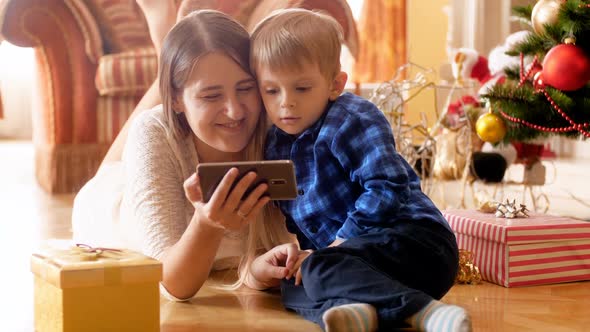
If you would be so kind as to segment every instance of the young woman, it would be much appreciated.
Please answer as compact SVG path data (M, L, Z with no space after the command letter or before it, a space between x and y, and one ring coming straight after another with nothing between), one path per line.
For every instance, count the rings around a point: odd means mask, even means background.
M97 246L114 246L131 248L161 260L163 264L163 290L177 299L189 299L199 290L212 269L235 267L240 256L242 261L236 286L244 283L255 288L264 287L249 277L248 268L259 248L269 250L278 244L289 242L290 238L278 214L263 195L267 185L262 184L242 200L245 191L254 179L253 173L237 180L237 170L228 172L209 202L203 203L195 170L197 163L262 159L266 124L256 83L249 71L250 40L247 31L233 19L217 11L206 10L193 12L179 21L165 37L160 58L159 89L162 105L138 113L131 122L121 159L105 160L96 176L87 183L78 194L74 202L73 221L74 240ZM297 247L293 244L276 247L262 257L261 261L287 253L296 258ZM287 275L286 268L269 264L266 273L278 279Z

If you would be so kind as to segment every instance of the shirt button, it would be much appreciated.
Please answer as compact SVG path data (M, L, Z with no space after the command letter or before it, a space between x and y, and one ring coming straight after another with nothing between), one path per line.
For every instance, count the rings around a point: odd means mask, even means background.
M298 191L298 195L302 195L300 196L304 195L304 190L303 189L299 189Z
M309 229L311 233L315 233L314 234L318 232L318 230L317 226L313 225L309 227Z

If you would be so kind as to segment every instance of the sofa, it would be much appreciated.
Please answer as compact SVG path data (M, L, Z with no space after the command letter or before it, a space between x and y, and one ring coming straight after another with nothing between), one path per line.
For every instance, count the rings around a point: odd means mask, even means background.
M33 142L35 154L35 175L40 186L49 193L72 193L80 189L95 173L111 143L142 96L156 78L157 70L157 57L150 39L147 25L141 11L134 0L0 0L0 36L10 43L23 47L35 48L36 76L32 102L33 130ZM353 55L358 54L358 37L352 14L345 0L183 0L198 2L200 7L221 10L233 16L247 28L252 28L256 22L276 8L299 7L324 10L333 16L342 24L345 35L345 44Z

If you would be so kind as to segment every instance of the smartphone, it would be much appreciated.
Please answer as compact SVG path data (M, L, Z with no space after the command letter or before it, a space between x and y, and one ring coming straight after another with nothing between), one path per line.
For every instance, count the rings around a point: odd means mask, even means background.
M257 173L257 177L246 191L243 198L247 197L249 193L262 183L266 183L268 188L265 194L269 196L271 200L294 200L297 196L297 189L294 165L291 160L274 160L270 161L256 161L234 162L204 163L197 164L197 175L199 176L201 188L204 197L204 202L208 202L224 176L231 168L236 167L239 171L239 175L232 187L236 185L240 178L246 175L248 172L253 171Z

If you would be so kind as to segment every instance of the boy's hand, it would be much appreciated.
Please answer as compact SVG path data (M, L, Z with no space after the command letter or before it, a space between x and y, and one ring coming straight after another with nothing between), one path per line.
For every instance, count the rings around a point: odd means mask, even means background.
M344 242L346 241L343 239L336 238L329 246L330 247L334 247L339 245Z
M309 255L313 253L313 250L309 249L309 250L300 251L297 260L294 267L287 276L286 279L291 279L295 274L295 285L297 285L301 284L302 280L302 276L300 268L303 262ZM336 238L329 246L329 247L333 247L337 246L346 241L347 240Z
M294 267L298 258L299 250L296 244L290 243L277 246L271 249L262 255L256 258L252 263L249 271L251 276L254 280L250 279L248 283L251 288L260 289L264 289L274 287L279 285L281 279L286 277Z
M300 285L302 281L302 276L301 271L300 269L301 265L306 258L313 253L313 250L309 249L308 250L300 251L296 261L293 268L289 270L289 274L286 277L286 279L291 279L295 274L295 285Z

